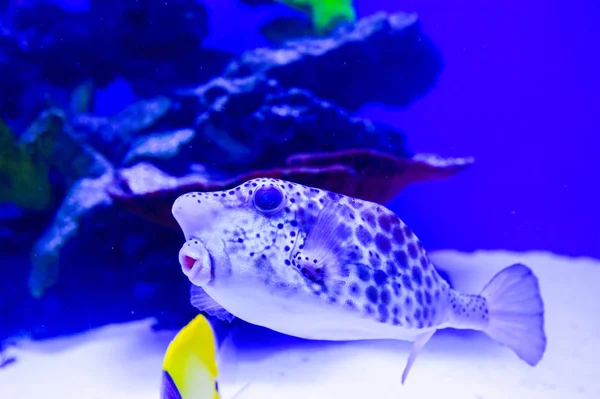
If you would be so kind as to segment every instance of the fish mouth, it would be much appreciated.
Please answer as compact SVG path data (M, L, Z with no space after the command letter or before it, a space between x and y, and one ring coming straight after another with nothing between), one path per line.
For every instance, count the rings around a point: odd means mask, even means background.
M179 260L183 273L187 276L191 283L198 286L202 286L207 284L214 279L214 263L212 257L206 248L206 246L199 240L192 237L183 245L179 252Z

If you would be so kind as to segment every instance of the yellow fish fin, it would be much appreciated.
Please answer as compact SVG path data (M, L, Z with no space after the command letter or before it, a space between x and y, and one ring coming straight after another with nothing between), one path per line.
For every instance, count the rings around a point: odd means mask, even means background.
M213 330L208 321L203 315L199 314L175 336L167 349L163 362L163 369L172 379L180 394L182 399L209 398L220 398L216 389L216 379L218 375L216 360L216 343Z

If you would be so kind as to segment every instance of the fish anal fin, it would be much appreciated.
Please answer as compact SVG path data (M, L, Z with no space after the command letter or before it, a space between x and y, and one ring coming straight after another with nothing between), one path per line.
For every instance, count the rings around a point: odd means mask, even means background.
M202 312L204 312L223 321L231 322L236 317L226 310L207 294L201 287L191 284L190 293L190 303L197 309Z
M412 349L403 372L402 377L402 384L404 385L406 379L418 355L427 342L428 342L435 332L437 330L432 330L423 333L419 335L413 343Z

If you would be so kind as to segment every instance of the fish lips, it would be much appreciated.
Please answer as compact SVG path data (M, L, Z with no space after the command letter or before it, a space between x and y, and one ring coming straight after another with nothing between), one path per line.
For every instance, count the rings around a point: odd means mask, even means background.
M214 266L212 257L203 243L199 240L195 238L190 238L182 247L179 252L179 262L183 272L188 278L192 284L199 286L204 286L214 279Z

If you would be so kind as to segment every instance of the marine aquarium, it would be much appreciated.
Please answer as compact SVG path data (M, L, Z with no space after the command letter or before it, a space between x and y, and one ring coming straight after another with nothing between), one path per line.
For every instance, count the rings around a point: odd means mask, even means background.
M469 2L438 0L180 0L158 1L71 0L0 0L0 399L10 399L374 398L527 399L600 398L597 359L600 354L600 249L595 232L600 224L598 166L599 101L597 8L593 2Z

